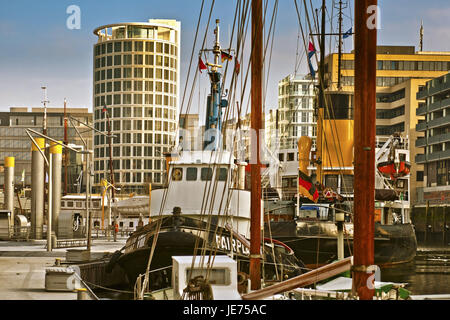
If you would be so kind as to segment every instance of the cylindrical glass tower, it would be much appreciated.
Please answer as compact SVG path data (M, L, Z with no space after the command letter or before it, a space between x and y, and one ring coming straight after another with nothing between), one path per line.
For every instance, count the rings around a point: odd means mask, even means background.
M114 182L126 192L141 193L150 183L157 185L163 182L162 178L165 168L163 154L173 146L176 138L176 125L178 120L180 47L180 22L173 20L149 20L149 23L126 23L103 26L93 30L99 41L94 47L94 88L93 92L94 124L96 129L107 134L108 126L105 105L110 119L112 133L117 137L112 140L112 151ZM109 157L109 143L108 138L98 133L94 133L94 161L95 187L100 187L100 182L104 177L110 182Z

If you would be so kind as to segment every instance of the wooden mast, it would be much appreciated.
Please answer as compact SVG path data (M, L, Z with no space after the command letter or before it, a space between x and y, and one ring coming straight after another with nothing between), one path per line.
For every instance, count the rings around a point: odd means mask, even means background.
M373 282L371 283L373 277L368 268L374 264L374 232L375 148L376 79L376 56L377 34L376 18L377 12L377 0L360 0L355 2L355 101L354 134L355 139L354 150L355 163L354 170L354 184L355 188L354 205L354 237L353 248L354 256L353 279L353 292L357 294L361 300L372 300L374 295Z
M262 40L262 30L263 26L262 21L262 0L252 0L252 42L251 65L252 74L251 103L251 126L253 133L251 136L252 151L257 153L251 155L251 222L250 231L251 235L250 254L250 270L251 290L257 290L261 288L261 272L260 268L261 262L261 252L260 248L261 238L261 186L260 145L263 141L260 141L260 131L262 128L262 70L263 66L262 55L263 51Z
M68 149L64 147L64 195L68 194L67 184L68 180ZM68 143L68 132L67 113L67 108L66 110L67 102L65 98L64 100L64 143L67 147Z

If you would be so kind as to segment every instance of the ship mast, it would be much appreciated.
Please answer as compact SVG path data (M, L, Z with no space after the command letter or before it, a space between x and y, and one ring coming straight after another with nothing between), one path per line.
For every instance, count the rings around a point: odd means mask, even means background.
M370 279L373 275L369 272L374 263L374 233L375 177L375 130L376 96L376 63L377 27L372 17L378 14L377 0L361 0L355 2L355 93L354 134L355 141L354 148L354 183L355 187L354 202L354 242L353 291L362 300L373 300L374 288L369 286Z
M261 288L261 272L260 268L261 262L261 184L260 145L262 142L260 139L260 131L262 127L262 75L263 63L262 56L263 50L262 41L263 37L262 33L263 29L262 18L262 0L252 0L252 40L251 63L251 81L252 85L251 92L251 128L254 134L251 137L252 151L257 153L251 155L251 199L250 254L250 270L251 290L257 290Z
M210 95L208 95L205 125L205 131L206 135L203 149L214 150L221 148L221 141L220 136L222 128L222 108L227 107L227 100L222 99L222 85L221 87L222 74L217 70L223 67L219 64L222 52L220 44L220 29L219 25L220 21L218 18L216 21L216 27L214 31L215 35L215 41L214 48L211 50L206 49L201 51L211 51L214 55L214 63L206 63L206 65L210 67L209 75L211 84Z

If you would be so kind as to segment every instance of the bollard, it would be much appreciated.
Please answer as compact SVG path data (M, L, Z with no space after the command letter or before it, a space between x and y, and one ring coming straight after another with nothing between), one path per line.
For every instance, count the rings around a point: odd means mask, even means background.
M62 190L61 185L62 161L62 146L52 141L50 151L52 159L52 197L51 195L52 203L52 231L55 231L56 235L59 236L58 227L58 223L60 211L61 203L61 194Z
M79 288L81 289L77 289L77 300L90 300L89 297L88 292L86 288Z
M4 162L4 169L5 167L4 174L4 209L11 212L10 220L12 227L14 224L14 180L15 158L13 157L5 157Z
M33 239L42 239L43 228L44 206L44 159L38 148L32 142L32 178L31 187L32 191L31 214L31 226L33 234ZM45 139L41 138L36 138L35 140L40 149L44 151L45 145Z

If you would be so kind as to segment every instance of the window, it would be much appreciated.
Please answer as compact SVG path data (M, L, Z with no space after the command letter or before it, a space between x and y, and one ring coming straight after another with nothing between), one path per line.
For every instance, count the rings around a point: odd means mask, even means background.
M128 52L132 51L132 42L130 41L126 41L128 42L124 42L124 50L122 51L127 52Z
M123 58L123 64L126 65L131 65L132 63L132 55L127 54L129 55L124 55Z
M217 171L217 177L219 181L225 181L227 180L228 172L227 168L218 168Z
M124 68L123 71L123 78L131 78L132 76L132 68Z
M143 55L135 55L134 58L134 64L137 65L143 65Z
M114 58L114 65L117 66L121 65L121 55L115 55Z
M197 179L197 168L187 168L186 176L186 180L189 181L196 181Z
M210 181L212 178L212 168L202 168L201 171L201 180L204 181Z
M137 78L143 78L143 69L141 68L134 68L134 77ZM142 90L142 84L141 87L139 90Z
M123 104L131 104L131 94L124 94L123 97Z
M117 78L121 78L121 69L119 68L115 68L114 71L114 78L119 79Z
M122 42L118 42L114 43L114 52L121 52L122 50Z
M416 181L424 181L424 171L417 171L417 174Z
M287 156L287 161L295 161L294 154L295 153L288 153Z
M229 285L231 282L230 272L229 269L225 268L213 268L208 270L208 277L209 283L216 285ZM186 286L190 275L193 279L194 278L201 275L205 277L206 270L204 269L196 268L192 269L187 267L186 272Z

